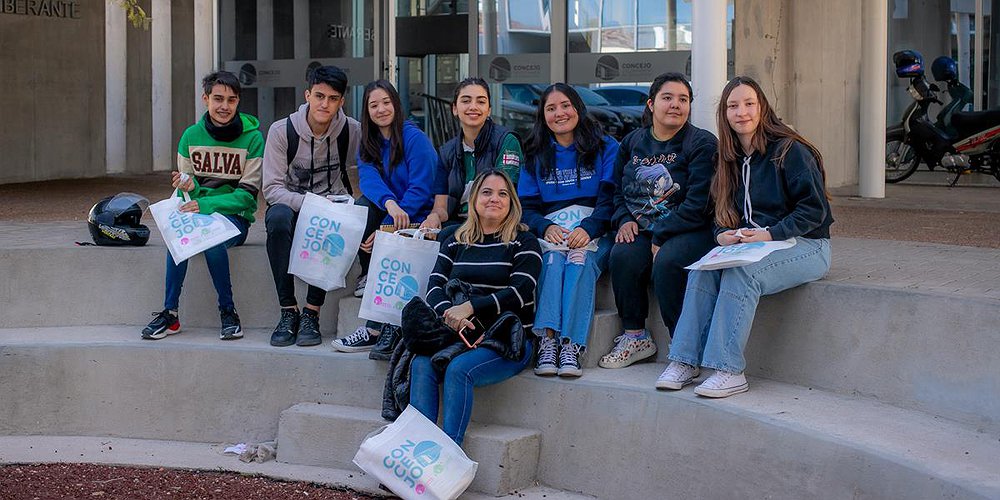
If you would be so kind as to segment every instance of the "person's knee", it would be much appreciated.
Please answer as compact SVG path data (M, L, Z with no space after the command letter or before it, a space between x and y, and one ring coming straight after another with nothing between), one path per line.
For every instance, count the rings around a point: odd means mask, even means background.
M275 234L285 232L290 233L295 213L289 206L282 204L276 204L269 207L265 214L265 223L267 234Z

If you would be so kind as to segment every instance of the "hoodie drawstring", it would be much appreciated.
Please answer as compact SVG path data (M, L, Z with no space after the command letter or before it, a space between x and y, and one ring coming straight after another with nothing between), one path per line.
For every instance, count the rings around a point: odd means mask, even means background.
M752 219L752 212L753 210L750 195L750 164L751 156L745 156L742 166L742 172L744 187L744 195L743 212L744 218L752 227L759 229L764 229Z
M326 154L327 166L326 168L327 172L328 188L327 193L330 194L332 193L332 177L331 171L332 167L331 160L330 141L330 137L331 136L327 135L326 140L327 150Z

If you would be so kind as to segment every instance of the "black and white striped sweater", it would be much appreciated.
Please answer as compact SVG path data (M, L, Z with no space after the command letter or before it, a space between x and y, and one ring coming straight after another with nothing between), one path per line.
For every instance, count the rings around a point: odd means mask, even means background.
M527 331L533 324L535 312L535 294L542 265L540 248L536 237L529 232L525 231L519 233L517 238L509 243L503 243L494 235L487 235L481 243L464 245L450 238L443 242L434 270L429 279L426 300L439 315L453 305L443 289L449 279L459 279L482 290L485 294L471 298L475 316L485 325L490 325L504 310L517 313Z

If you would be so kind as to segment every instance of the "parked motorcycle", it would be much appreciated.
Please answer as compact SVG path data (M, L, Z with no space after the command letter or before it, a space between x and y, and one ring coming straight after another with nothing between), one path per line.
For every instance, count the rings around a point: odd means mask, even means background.
M961 112L972 99L972 91L958 81L957 65L954 60L946 57L937 58L931 68L936 80L947 83L951 101L945 106L937 97L939 87L926 81L922 56L914 50L903 50L892 55L897 77L911 79L907 89L914 101L905 110L901 122L886 129L886 182L893 183L899 182L911 176L921 162L925 163L932 172L936 167L942 167L956 175L949 185L954 186L963 173L975 172L988 173L1000 180L1000 109L977 112ZM935 103L944 106L932 123L928 117L930 105Z

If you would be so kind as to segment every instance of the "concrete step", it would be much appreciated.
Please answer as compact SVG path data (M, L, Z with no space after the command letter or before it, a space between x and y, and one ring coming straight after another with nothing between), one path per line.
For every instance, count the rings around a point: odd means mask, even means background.
M278 428L278 458L280 462L351 470L357 467L351 461L366 435L389 423L381 418L379 410L349 406L309 403L300 403L282 412ZM469 490L497 496L504 495L532 485L535 480L541 436L539 432L498 425L478 425L474 423L468 430L463 447L470 458L479 463L477 474Z
M664 364L649 363L618 370L589 369L576 381L537 377L528 370L500 384L476 389L473 422L540 431L536 480L550 487L605 498L662 498L667 493L680 497L725 498L1000 498L1000 432L885 403L878 398L833 392L750 376L751 392L722 400L699 399L689 389L664 393L651 388ZM222 343L214 330L189 330L161 341L141 341L133 328L113 327L0 329L0 435L105 436L191 442L259 442L276 438L280 413L303 401L368 409L370 421L345 439L333 431L332 438L356 446L362 429L376 428L386 364L358 355L334 353L328 348L271 348L266 330L252 330L240 341ZM995 393L984 387L979 397ZM472 458L485 456L469 448Z

